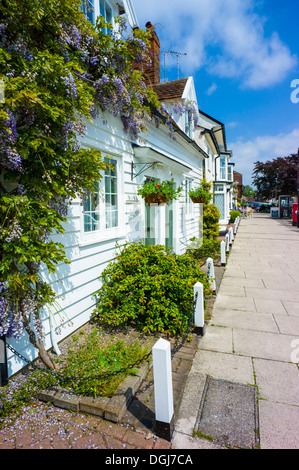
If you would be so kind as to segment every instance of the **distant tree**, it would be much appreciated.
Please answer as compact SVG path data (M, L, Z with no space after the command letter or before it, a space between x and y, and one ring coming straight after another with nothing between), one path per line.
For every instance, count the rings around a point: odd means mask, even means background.
M255 196L255 192L253 188L251 186L247 185L244 187L243 194L246 197L253 197Z
M284 194L294 196L297 192L297 177L298 157L295 153L285 157L279 157L270 161L262 162L258 161L254 163L253 178L253 183L257 189L257 196L260 198L270 198Z

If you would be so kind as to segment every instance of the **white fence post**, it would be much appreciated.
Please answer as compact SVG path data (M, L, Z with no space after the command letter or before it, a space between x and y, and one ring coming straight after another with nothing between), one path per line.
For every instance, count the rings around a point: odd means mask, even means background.
M229 243L231 246L234 239L233 236L233 231L231 226L229 229Z
M223 267L226 263L226 258L225 247L226 249L225 241L221 241L220 245L221 255L221 264Z
M213 260L212 258L208 258L207 261L207 273L210 283L211 289L212 287L213 292L216 292L216 284L215 280L214 267Z
M204 332L204 301L203 284L199 282L198 282L193 286L195 306L194 317L194 318L195 330L194 328L195 333L203 336Z
M237 223L235 219L234 226L234 235L236 235L237 229Z
M226 253L229 253L229 240L230 242L229 237L229 233L227 233L225 237L226 249Z
M172 381L171 358L170 342L160 338L155 344L152 349L153 364L155 407L156 431L158 436L166 440L171 441L172 436L174 429L174 415L173 396Z
M8 370L7 364L6 343L6 339L3 335L0 339L0 386L6 386L8 383Z

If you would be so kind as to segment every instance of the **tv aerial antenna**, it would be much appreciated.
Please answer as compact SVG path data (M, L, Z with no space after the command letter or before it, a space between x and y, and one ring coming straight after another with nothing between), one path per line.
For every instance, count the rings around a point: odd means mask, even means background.
M179 56L182 55L187 55L187 53L182 53L174 51L169 50L168 52L162 52L164 56L164 81L166 81L165 78L165 57L167 54L174 55L176 56L177 60L177 79L179 79Z

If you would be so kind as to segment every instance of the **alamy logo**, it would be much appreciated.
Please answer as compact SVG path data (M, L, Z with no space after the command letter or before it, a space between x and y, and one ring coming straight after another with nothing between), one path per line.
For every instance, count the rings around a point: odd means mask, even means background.
M291 362L298 363L299 363L299 339L296 339L291 342L291 348L295 348L292 352L290 358L291 358Z
M299 102L299 79L294 79L291 83L291 88L295 88L294 89L291 94L291 102L296 104L297 103Z

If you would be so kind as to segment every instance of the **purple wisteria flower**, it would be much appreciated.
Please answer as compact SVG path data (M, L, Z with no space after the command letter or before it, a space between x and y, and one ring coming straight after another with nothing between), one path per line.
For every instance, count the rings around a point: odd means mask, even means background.
M77 98L77 92L76 83L74 78L71 72L69 72L67 76L61 78L64 83L66 87L66 91L69 96L73 98Z
M15 170L22 171L22 162L21 157L15 147L17 141L17 137L16 122L14 117L12 113L7 110L8 118L4 120L4 125L0 132L0 162L3 167L11 170Z

